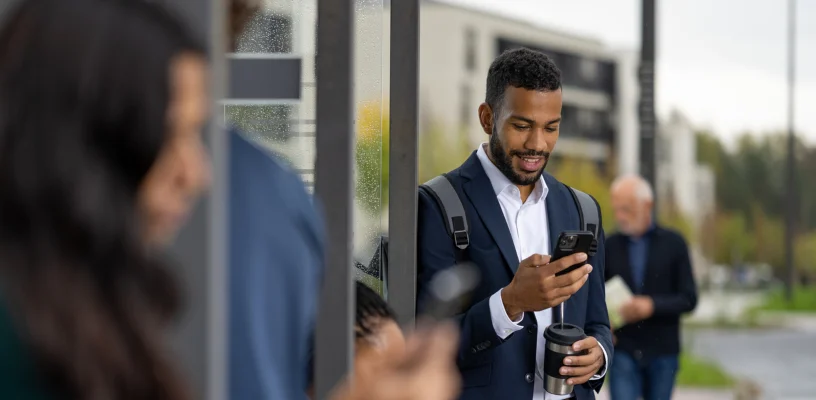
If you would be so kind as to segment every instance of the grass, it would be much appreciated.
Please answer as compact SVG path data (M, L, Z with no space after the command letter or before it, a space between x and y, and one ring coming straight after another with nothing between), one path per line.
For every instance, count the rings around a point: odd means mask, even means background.
M790 302L786 300L783 289L774 290L769 293L764 304L758 307L758 310L763 311L805 312L816 313L816 287L812 286L806 287L798 287L794 289L792 298Z
M735 382L734 378L714 363L687 353L682 353L680 359L680 369L677 378L677 385L685 387L708 388L730 388L734 386Z

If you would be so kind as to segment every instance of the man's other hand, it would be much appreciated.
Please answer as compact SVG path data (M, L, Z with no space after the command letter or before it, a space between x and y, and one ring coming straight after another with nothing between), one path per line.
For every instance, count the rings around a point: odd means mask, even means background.
M582 351L586 350L587 354L583 355L569 356L564 358L564 365L560 370L561 375L569 376L568 384L579 385L587 382L600 371L604 364L604 354L598 341L593 337L589 337L573 344L573 351Z
M649 318L653 315L654 309L654 303L650 296L634 296L631 300L622 306L619 312L624 321L629 324L639 322Z
M550 263L550 256L546 256L537 254L527 258L521 262L513 279L509 285L502 290L501 297L508 316L512 320L517 320L523 312L531 312L543 310L559 305L565 301L585 284L593 267L587 264L567 274L556 277L555 274L573 265L586 261L588 256L584 253L577 253Z

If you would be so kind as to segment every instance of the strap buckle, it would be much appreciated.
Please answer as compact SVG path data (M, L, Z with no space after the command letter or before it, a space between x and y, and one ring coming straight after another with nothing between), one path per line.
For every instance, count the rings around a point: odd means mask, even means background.
M469 236L467 230L458 230L453 232L453 236L455 244L458 248L463 249L467 248L469 244Z

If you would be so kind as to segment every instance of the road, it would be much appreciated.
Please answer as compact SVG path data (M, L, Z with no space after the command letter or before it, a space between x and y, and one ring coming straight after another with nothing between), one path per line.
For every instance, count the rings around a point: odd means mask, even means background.
M712 329L686 332L687 349L693 353L716 362L732 375L749 379L757 383L763 388L764 394L763 400L781 400L816 399L816 333L805 331L775 330L723 330Z

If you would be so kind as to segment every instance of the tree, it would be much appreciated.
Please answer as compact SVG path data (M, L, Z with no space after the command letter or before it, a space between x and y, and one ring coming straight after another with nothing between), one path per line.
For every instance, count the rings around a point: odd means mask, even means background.
M769 263L779 273L783 272L784 262L785 264L783 224L779 218L772 218L767 215L759 204L755 202L751 206L752 211L751 215L752 225L751 233L753 234L753 252L755 258L750 261Z
M558 180L569 186L576 188L593 196L599 204L602 216L604 230L611 233L615 228L615 222L613 216L613 211L611 205L610 189L611 179L600 172L595 163L589 160L573 158L561 158L557 165L548 165L548 168Z
M667 228L670 228L680 233L689 244L696 243L697 235L693 227L688 218L686 218L673 201L667 201L662 201L659 210L658 220L661 225Z
M736 213L731 214L723 213L716 216L717 221L716 226L717 244L714 249L713 254L713 258L716 263L733 265L733 264L753 259L751 251L754 244L752 236L747 229L747 225L745 217L742 214Z
M389 163L388 154L389 120L388 115L379 102L363 102L358 107L358 113L355 127L357 139L355 153L355 159L357 171L355 182L356 199L363 209L373 215L378 214L387 204L388 182L388 167Z
M427 131L422 133L419 138L418 171L419 183L425 182L440 174L450 171L460 166L469 156L473 149L464 130L458 130L453 135L441 129L439 124L431 123L431 128Z
M809 277L811 282L816 278L816 232L812 232L805 235L800 236L797 241L795 247L795 267L800 276L805 276Z

